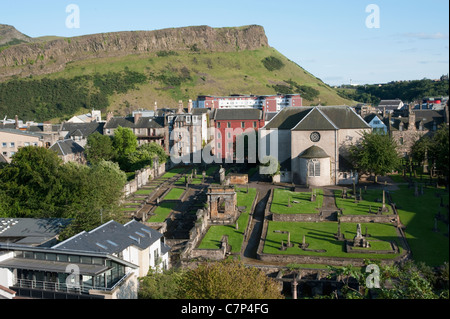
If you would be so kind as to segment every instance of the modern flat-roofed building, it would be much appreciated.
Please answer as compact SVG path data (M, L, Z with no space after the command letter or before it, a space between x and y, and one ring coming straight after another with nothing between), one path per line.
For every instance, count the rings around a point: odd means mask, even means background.
M150 268L163 269L170 267L168 254L170 249L162 240L162 234L155 230L139 222L133 220L124 225L114 221L110 221L89 232L82 232L60 243L50 247L32 246L16 243L0 243L0 285L9 289L16 291L16 296L44 299L68 298L87 299L136 299L139 285L138 278L146 275Z
M276 95L242 95L220 96L199 96L195 102L193 107L202 108L216 109L229 108L258 108L266 112L277 112L286 107L298 107L302 106L302 98L300 94L278 94Z

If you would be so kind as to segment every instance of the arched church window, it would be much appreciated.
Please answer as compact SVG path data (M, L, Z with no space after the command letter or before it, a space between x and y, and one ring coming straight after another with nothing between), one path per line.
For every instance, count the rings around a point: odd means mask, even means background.
M308 166L308 176L313 177L320 177L320 163L317 159L313 159L309 161Z

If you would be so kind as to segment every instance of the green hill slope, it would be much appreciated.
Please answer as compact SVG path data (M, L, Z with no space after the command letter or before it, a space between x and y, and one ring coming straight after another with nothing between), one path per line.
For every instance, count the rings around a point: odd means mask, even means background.
M191 44L185 49L150 51L142 50L135 53L117 56L88 57L70 60L64 64L64 68L41 75L37 72L20 80L16 74L0 84L0 114L18 114L25 120L50 120L59 121L94 108L113 112L117 115L125 115L138 108L153 108L155 100L159 107L176 107L180 99L186 104L189 99L195 100L198 95L212 95L249 94L261 95L280 93L301 93L304 99L304 105L338 105L352 103L338 95L336 91L272 48L258 42L251 50L242 49L243 37L239 36L240 46L236 40L236 48L230 45L224 50L211 49L203 44ZM23 65L3 66L5 72L29 69L44 70L50 69L59 57L47 56L48 49L31 62L21 61ZM52 46L72 45L79 40L60 40ZM4 53L5 61L19 49L15 48ZM233 38L229 35L231 29L226 29L228 38L223 42L229 44ZM51 95L48 90L43 90L42 86L50 87ZM22 51L31 47L22 44ZM21 100L22 106L17 105L17 100ZM119 74L129 75L122 79ZM260 39L254 35L250 40ZM18 90L23 92L20 97L17 93ZM190 41L200 41L194 37ZM20 111L16 107L28 109ZM119 34L125 38L129 35ZM80 101L75 101L78 95Z

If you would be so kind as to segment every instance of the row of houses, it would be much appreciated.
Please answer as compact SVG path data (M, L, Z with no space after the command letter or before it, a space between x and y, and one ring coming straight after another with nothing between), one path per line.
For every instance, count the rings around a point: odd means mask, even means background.
M199 100L206 97L201 97L195 102L189 100L186 108L180 100L176 108L158 108L156 102L153 110L135 110L127 117L118 117L108 112L105 121L97 122L101 115L93 111L94 116L88 116L85 123L78 123L79 119L57 125L45 124L23 128L0 128L0 153L8 162L20 147L31 145L44 146L54 150L65 161L84 162L83 148L89 135L96 132L112 137L119 126L131 129L138 139L139 145L154 142L162 146L173 159L178 157L189 163L201 163L194 160L205 156L205 149L209 147L209 152L214 161L232 163L237 157L236 136L250 132L259 132L259 149L264 149L266 154L257 154L261 160L269 152L277 158L281 165L281 181L312 185L334 185L351 182L357 177L349 164L347 150L349 145L357 143L361 138L362 132L373 130L388 133L398 142L400 154L408 157L412 144L423 136L433 134L442 123L448 123L448 105L439 110L427 109L416 109L413 105L401 106L400 102L396 108L391 110L372 108L341 106L318 106L314 107L285 105L275 112L268 112L259 104L247 104L249 96L231 96L228 101L243 101L241 107L233 107L227 104L216 107L198 107ZM309 147L314 147L327 160L315 158L309 161L302 160L307 153L310 157ZM311 167L320 167L309 163L322 161L323 173L315 172ZM321 178L308 179L307 176L320 175ZM227 102L224 97L217 101Z

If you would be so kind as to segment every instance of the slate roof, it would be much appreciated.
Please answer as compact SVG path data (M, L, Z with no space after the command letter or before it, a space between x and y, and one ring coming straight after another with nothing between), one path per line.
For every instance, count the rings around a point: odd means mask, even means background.
M6 241L13 242L17 244L28 245L39 245L53 238L57 235L67 226L71 223L70 219L51 218L47 219L21 218L0 218L0 242L4 242Z
M239 108L229 108L225 109L216 109L213 114L213 119L217 121L224 120L258 120L262 119L262 111L258 109L253 109L245 108L247 109Z
M326 130L349 129L365 129L370 127L351 107L345 106L317 106L315 107L289 107L285 108L278 113L265 127L267 129L298 130Z
M63 123L61 129L61 131L69 133L65 137L79 136L83 138L87 138L90 135L96 132L103 134L103 128L105 124L96 122L93 122L89 123Z
M318 108L314 108L292 129L296 131L303 130L336 130L339 128Z
M134 117L115 117L108 121L103 128L108 129L114 129L119 127L136 128L164 128L164 117L141 117L135 124Z
M70 139L66 139L68 140L59 141L55 142L49 149L54 151L60 156L65 156L71 154L76 154L84 152L84 148L80 145L74 141Z
M290 107L286 107L279 112L265 127L267 129L271 129L290 130L296 126L311 110L311 108L295 107L296 108Z
M298 156L301 158L329 158L330 156L321 148L315 145L313 145L307 149L301 154Z
M414 110L415 116L415 126L418 130L421 122L423 123L424 130L429 130L429 131L433 130L433 126L435 122L437 129L445 120L443 110ZM400 123L404 123L403 124L404 131L409 129L409 117L395 117L390 119L392 122L389 128L394 131L399 130ZM388 126L389 119L385 118L383 122Z
M120 252L132 245L144 249L150 246L163 236L161 233L137 221L133 220L124 225L123 225L112 220L89 232L82 232L53 247L53 248L95 252L102 252L110 254L115 254Z
M34 132L24 131L16 129L1 129L0 127L0 132L2 132L14 134L29 136L36 137L40 139L43 139L45 136L45 134L43 133Z

